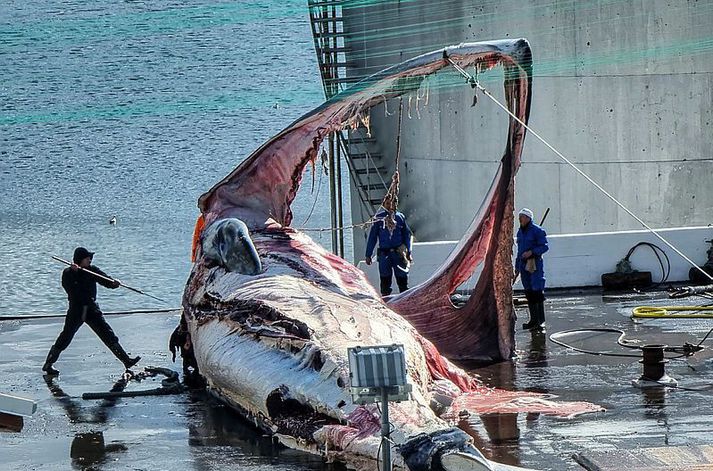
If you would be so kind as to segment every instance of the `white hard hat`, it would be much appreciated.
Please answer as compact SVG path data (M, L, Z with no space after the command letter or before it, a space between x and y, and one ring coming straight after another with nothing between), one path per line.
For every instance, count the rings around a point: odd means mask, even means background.
M524 215L528 217L532 220L534 219L534 216L533 211L527 208L524 208L519 211L518 215Z

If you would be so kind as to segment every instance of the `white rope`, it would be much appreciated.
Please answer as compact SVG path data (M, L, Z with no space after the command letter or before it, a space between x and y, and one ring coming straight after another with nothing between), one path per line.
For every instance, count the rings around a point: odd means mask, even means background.
M371 225L385 220L385 218L372 218L370 220L346 226L339 227L307 228L292 228L301 232L333 232L343 230L358 228L365 228Z
M449 58L449 62L471 83L475 85L481 91L496 104L545 145L561 159L622 209L665 244L692 266L706 276L709 280L713 281L713 277L705 271L671 243L662 236L601 186L536 132L499 101L482 86L478 80L474 78Z

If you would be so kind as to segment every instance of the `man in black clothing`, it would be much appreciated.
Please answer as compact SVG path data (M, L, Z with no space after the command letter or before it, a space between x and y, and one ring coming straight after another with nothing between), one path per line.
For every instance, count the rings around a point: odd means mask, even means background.
M127 369L133 366L139 361L140 357L131 358L119 344L119 340L105 319L96 302L97 288L97 282L106 288L115 289L122 285L118 280L106 281L87 272L90 271L109 278L104 272L91 264L94 253L82 247L78 247L74 252L72 266L65 269L62 274L62 285L68 296L69 306L65 320L64 328L51 348L42 369L47 375L56 375L60 373L52 366L58 360L60 353L68 347L76 333L83 323L87 324Z

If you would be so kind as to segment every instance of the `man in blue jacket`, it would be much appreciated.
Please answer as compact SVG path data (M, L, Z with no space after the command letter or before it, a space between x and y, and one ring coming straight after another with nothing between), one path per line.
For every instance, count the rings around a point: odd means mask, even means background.
M530 321L523 324L523 330L543 329L545 323L544 300L545 277L542 255L548 251L548 243L545 231L533 221L533 213L530 209L524 208L519 213L520 228L517 233L517 255L515 265L515 277L521 276L530 314Z
M375 221L370 230L367 243L365 263L371 266L373 253L378 241L378 249L377 253L380 278L380 290L383 297L392 294L392 275L395 276L399 291L404 293L408 288L408 278L409 264L412 260L411 251L412 233L403 214L397 211L390 213L383 209L374 216Z

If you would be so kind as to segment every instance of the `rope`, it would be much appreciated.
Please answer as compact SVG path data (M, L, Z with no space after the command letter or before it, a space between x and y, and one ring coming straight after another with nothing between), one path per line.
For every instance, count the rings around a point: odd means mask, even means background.
M370 218L372 219L363 222L350 225L346 226L337 227L311 228L292 228L301 232L332 232L357 228L365 228L371 225L385 220L387 218Z
M378 222L384 221L387 228L392 232L396 228L395 214L398 204L398 196L400 188L400 176L399 171L401 147L401 139L403 108L403 98L399 97L398 129L396 146L395 169L391 183L382 201L381 207L387 210L388 216L384 218L377 218L373 217L366 221L346 226L337 227L309 228L294 228L302 232L334 232L358 228L362 229ZM314 203L308 218L302 223L304 224L308 221L314 210ZM380 174L376 172L385 188L386 185ZM367 152L368 160L372 158ZM321 174L320 176L320 186L321 184Z
M367 165L370 163L374 168L378 167L377 163L376 163L368 149L364 149L366 150L365 154L366 154L368 160ZM375 172L375 173L380 181L384 189L388 190L388 187L385 181L379 172ZM367 143L366 143L362 134L361 133L357 136L362 146L367 147ZM349 154L343 144L343 141L340 140L340 144L346 155L349 156Z
M461 67L449 58L448 59L449 63L462 75L467 79L469 83L475 86L504 111L538 139L561 159L583 177L596 188L660 240L669 247L693 267L701 272L707 278L713 281L713 277L696 264L688 257L671 243L663 237L612 195L559 151L512 112L503 104L499 101L482 86L479 81L469 74Z
M550 339L553 343L580 353L584 353L599 356L623 357L632 358L641 358L642 354L633 354L599 351L575 347L573 345L563 342L560 338L568 335L588 332L607 333L615 333L619 334L619 338L617 340L617 344L623 347L632 348L632 345L626 345L624 341L625 332L619 329L609 328L588 328L586 329L578 329L562 331L550 335Z
M400 97L398 123L398 129L396 146L395 173L399 171L400 156L401 148L401 135L402 125L403 103L403 99L404 98Z
M686 319L713 318L713 306L637 306L632 311L632 318L657 318Z
M381 206L388 212L387 216L384 220L384 226L391 234L395 230L397 225L395 217L398 206L398 200L400 181L399 167L401 143L402 122L403 108L403 99L400 97L397 135L395 165L395 170L392 176L392 180L388 190L383 198Z

